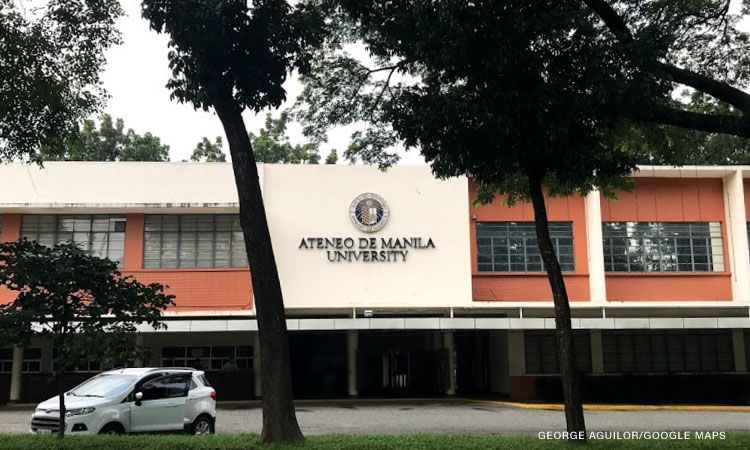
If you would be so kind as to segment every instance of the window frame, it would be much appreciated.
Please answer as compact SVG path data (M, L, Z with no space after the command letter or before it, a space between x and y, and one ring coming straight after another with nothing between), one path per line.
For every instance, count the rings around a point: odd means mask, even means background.
M481 273L545 273L545 268L537 245L528 242L537 240L534 221L475 221L476 270ZM575 242L573 221L549 221L551 238L555 252L563 272L576 273ZM488 227L486 233L491 233L490 227L503 227L505 233L497 236L483 235L481 230L484 226ZM515 244L511 244L511 241L521 241L521 245L518 249L522 250L522 262L512 260L514 256L520 256L520 252L515 254L510 250ZM504 256L506 261L496 262L495 257L499 254ZM570 244L561 244L561 239L570 239ZM489 247L489 254L481 251L481 247ZM480 241L490 239L489 245ZM538 261L530 261L530 256L538 259ZM483 262L482 258L489 258L489 262ZM507 242L495 244L495 240ZM529 267L538 264L539 269ZM489 270L482 267L490 264ZM522 269L517 268L520 264L524 265ZM569 248L569 252L560 250ZM505 252L497 251L505 248ZM533 251L529 251L531 247Z
M21 218L20 237L45 245L49 245L40 241L42 234L52 234L51 246L64 242L72 242L77 244L86 251L97 257L109 259L117 263L118 267L123 268L125 253L125 241L127 229L127 215L123 214L23 214ZM51 231L42 231L40 224L40 218L52 217L55 225ZM106 236L104 242L106 249L101 253L95 249L96 242L94 238L98 235ZM102 230L95 229L95 219L107 219L107 230ZM113 242L122 242L122 248L117 255L112 255L111 251ZM72 230L61 229L61 223L66 220L73 220ZM81 219L89 222L86 230L79 230L75 229ZM74 239L77 233L88 234L88 239L84 241ZM31 220L36 220L35 230L25 229L25 225L31 227ZM63 240L60 236L69 234L72 238ZM118 222L123 224L122 230L118 232ZM118 238L113 240L113 236ZM121 235L122 239L118 240Z
M611 273L725 273L727 269L723 226L721 221L688 222L652 221L605 221L601 224L604 271ZM688 234L678 234L686 229ZM690 270L685 270L686 265L690 265ZM647 227L651 233L643 232ZM700 258L705 258L705 262L700 262ZM689 253L680 253L688 249ZM705 270L700 267L705 265ZM613 227L618 226L619 230Z
M247 256L245 251L244 238L237 214L146 214L144 220L142 268L151 270L156 269L182 270L187 269L239 269L248 268ZM210 242L211 248L210 264L201 263L199 246L201 242L199 236L203 234L211 234ZM229 236L226 244L226 265L220 263L218 248L221 243L218 238L223 232ZM194 255L189 259L182 254L191 234L194 239L193 248ZM165 243L174 245L174 258L165 257ZM201 219L210 218L211 230L200 230ZM221 230L218 218L228 219L228 230ZM165 240L165 234L175 234L174 243ZM185 229L189 219L193 219L194 229ZM154 257L150 247L155 247L158 253L158 258ZM171 221L165 224L165 218ZM171 229L170 224L176 228Z

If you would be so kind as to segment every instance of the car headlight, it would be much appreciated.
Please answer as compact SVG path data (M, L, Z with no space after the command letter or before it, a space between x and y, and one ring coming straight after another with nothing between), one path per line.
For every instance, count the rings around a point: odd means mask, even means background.
M86 407L84 408L79 408L71 409L67 410L65 414L66 416L67 417L83 415L94 413L95 409L94 407Z

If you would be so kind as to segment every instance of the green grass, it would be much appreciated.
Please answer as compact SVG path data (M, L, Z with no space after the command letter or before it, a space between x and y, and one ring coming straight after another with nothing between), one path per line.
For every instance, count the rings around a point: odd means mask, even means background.
M518 437L427 435L388 436L354 436L336 435L312 436L301 442L282 445L261 445L258 436L248 434L209 436L197 436L163 435L67 437L61 441L51 436L19 435L0 435L0 450L16 449L125 450L167 450L254 449L273 450L277 449L364 450L404 450L431 449L464 450L516 449L581 448L563 441L545 441L532 436ZM750 434L728 434L724 440L607 440L591 441L585 448L606 449L695 449L709 449L713 448L750 449Z

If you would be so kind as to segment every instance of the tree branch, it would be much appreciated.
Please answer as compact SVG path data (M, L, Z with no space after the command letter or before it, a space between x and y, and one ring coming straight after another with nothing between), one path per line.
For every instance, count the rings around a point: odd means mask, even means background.
M717 99L737 108L746 114L750 114L750 94L747 93L728 84L690 70L681 68L668 63L656 63L663 73L663 77L677 83L692 87ZM634 38L630 30L624 20L606 0L582 0L586 5L598 16L615 36L624 44L631 43Z
M635 120L673 126L705 132L729 134L745 138L750 138L750 120L743 117L731 115L717 115L700 113L671 108L662 107L655 109L649 113L640 114L632 117Z

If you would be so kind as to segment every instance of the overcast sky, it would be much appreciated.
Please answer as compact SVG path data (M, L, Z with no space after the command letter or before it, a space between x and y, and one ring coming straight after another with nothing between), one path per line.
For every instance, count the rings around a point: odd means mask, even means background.
M141 134L148 131L161 138L163 142L170 146L170 156L173 161L188 159L193 149L203 136L211 138L224 135L220 122L213 112L195 111L190 105L177 103L169 99L169 90L164 87L170 75L167 64L168 38L150 30L146 21L140 17L140 0L121 0L126 16L120 19L118 26L122 34L123 44L107 51L108 63L102 81L110 96L104 111L125 121L125 126ZM324 159L330 148L337 148L340 155L348 143L349 132L345 130L334 130L330 136L330 142L320 150ZM256 133L262 126L265 119L265 111L257 115L249 112L244 115L248 129ZM294 79L289 79L286 85L290 105L300 91L300 84ZM402 153L404 163L423 163L421 156L415 151ZM289 128L290 139L294 142L302 142L300 127L295 124Z
M173 161L188 159L195 146L204 135L210 138L223 135L221 124L213 112L196 111L189 105L177 103L169 99L169 91L164 87L170 75L167 65L168 38L149 30L147 22L140 17L140 0L121 0L126 15L120 19L118 26L122 34L123 44L109 50L107 66L101 80L111 96L104 111L115 117L124 119L126 126L141 134L149 131L161 138L164 143L170 146L170 156ZM330 132L330 142L321 149L323 159L331 148L337 148L340 156L349 141L349 131L343 129ZM266 112L256 115L249 112L244 115L248 129L256 133L262 127ZM301 90L300 83L295 79L289 79L285 85L288 95L288 107ZM425 163L417 151L402 152L402 163L411 164ZM304 141L299 126L293 123L289 130L290 139L295 143ZM733 0L731 10L738 11L741 1ZM749 28L747 19L741 28Z

